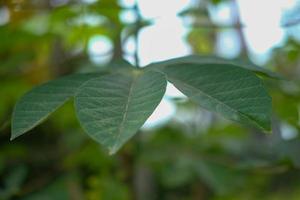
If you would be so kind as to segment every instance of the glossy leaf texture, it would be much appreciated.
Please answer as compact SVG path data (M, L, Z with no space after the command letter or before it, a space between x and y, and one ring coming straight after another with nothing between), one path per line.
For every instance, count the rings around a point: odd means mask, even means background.
M168 80L172 82L178 89L191 99L203 107L209 110L220 114L226 118L235 121L248 125L255 125L255 126L268 131L270 130L271 107L271 99L266 90L263 83L253 72L234 65L228 64L179 64L166 67L162 70L166 73Z
M190 56L186 56L175 58L168 60L154 63L149 65L149 67L154 68L158 68L162 69L168 66L176 64L230 64L235 65L238 67L244 68L252 71L259 75L265 76L270 78L279 79L283 79L285 78L276 73L261 67L257 65L250 61L246 61L241 59L225 59L220 57L214 56L206 56L192 55L188 55Z
M82 126L88 134L91 137L103 145L108 149L110 154L114 154L127 141L134 135L152 113L161 100L165 92L166 86L166 78L162 73L149 71L145 72L141 70L132 69L127 73L118 73L104 76L89 81L82 85L78 93L75 97L75 104L77 115Z
M38 125L43 121L52 113L61 106L75 94L81 84L90 79L101 75L99 74L74 74L51 81L36 87L24 95L20 99L15 106L12 119L12 129L11 140L19 136L32 129Z

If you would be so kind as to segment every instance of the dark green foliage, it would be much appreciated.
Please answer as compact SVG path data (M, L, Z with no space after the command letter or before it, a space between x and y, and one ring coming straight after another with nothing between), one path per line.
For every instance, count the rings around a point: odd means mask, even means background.
M172 52L165 52L170 40L178 29L169 24L169 13L174 9L160 6L153 1L137 1L141 6L144 2L154 5L155 9L166 9L168 16L144 18L143 12L137 24L137 7L126 6L120 0L51 0L47 1L29 0L0 0L0 200L44 200L48 199L95 200L199 200L242 200L247 199L280 200L300 200L300 137L299 108L300 103L299 64L300 56L298 6L290 10L281 23L286 39L270 51L263 65L253 52L255 45L250 48L251 42L246 36L244 46L242 39L243 33L253 30L247 26L247 19L229 23L215 20L214 11L225 8L220 14L239 16L230 9L236 1L220 0L202 0L183 7L177 16L183 23L185 42L193 55L153 63L143 68L135 68L132 64L144 63L144 33L162 28L170 31L170 38L164 34L156 34L150 39L157 48L146 53L170 57ZM161 105L168 110L170 104L174 114L167 120L162 120L153 127L139 128L154 109L164 93L166 78L190 98L169 95L172 88L170 84ZM103 38L109 42L112 48L96 55L90 53L90 45L95 38ZM235 39L235 46L241 49L232 55L230 46L226 55L218 51L223 36ZM135 88L135 103L127 104L129 87L136 74L141 78ZM103 121L110 117L114 118L108 125L114 129L127 126L122 133L117 131L110 135L103 131ZM222 102L234 98L231 106L236 111L224 112L224 106L211 100L216 99ZM114 156L109 156L107 151L113 144L122 146ZM29 133L10 142L12 124L16 135ZM271 134L263 134L262 126L269 128L271 118ZM19 113L22 118L16 118L12 115L15 106ZM223 90L227 95L215 96L215 90ZM256 85L256 90L243 90L247 86ZM236 97L241 95L247 98L245 104ZM105 144L102 136L116 142ZM84 86L97 86L94 93ZM250 112L249 104L255 105L255 113ZM229 92L238 88L244 88L233 95ZM116 134L121 133L122 140L114 140ZM176 5L175 1L169 0L162 3ZM87 115L84 110L89 105L92 109ZM260 100L250 99L256 95L264 98ZM93 127L88 125L93 119L97 120ZM122 118L128 104L127 118ZM95 141L88 136L99 134ZM268 17L270 12L267 8L265 13ZM76 106L80 99L82 107ZM11 123L12 117L19 120ZM103 85L104 79L110 83ZM256 104L264 104L259 109ZM134 40L139 48L135 49ZM272 113L270 102L272 96ZM156 111L165 112L163 108ZM261 21L269 20L270 16ZM209 74L209 79L204 77Z
M164 76L186 95L203 107L209 110L220 114L226 118L248 125L254 125L268 131L271 129L270 123L271 111L271 99L267 93L261 80L251 71L229 64L194 64L189 63L185 64L170 64L163 68L152 67L150 66L144 70L126 68L118 70L110 75L97 76L92 74L88 75L75 75L60 79L38 87L25 95L16 105L13 116L12 131L12 139L31 129L36 126L71 97L75 96L75 105L80 123L91 137L108 148L111 154L115 153L125 142L133 136L151 114L159 103L164 94L166 87L166 80ZM201 63L201 57L198 62ZM157 70L162 72L151 71ZM193 61L197 60L193 57Z

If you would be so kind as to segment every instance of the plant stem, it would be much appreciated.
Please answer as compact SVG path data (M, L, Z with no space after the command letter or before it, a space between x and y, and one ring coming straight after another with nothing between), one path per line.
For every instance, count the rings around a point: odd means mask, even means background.
M134 7L133 7L136 18L135 25L134 39L135 45L134 59L136 67L140 67L139 51L139 32L141 28L141 17L140 12L137 1L136 0Z

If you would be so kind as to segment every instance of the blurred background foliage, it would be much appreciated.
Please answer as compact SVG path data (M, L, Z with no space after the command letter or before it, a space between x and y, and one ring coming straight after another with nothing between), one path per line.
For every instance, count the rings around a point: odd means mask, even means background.
M18 98L32 87L48 80L70 73L96 71L120 65L120 59L125 58L134 64L139 64L144 55L138 51L145 41L139 39L140 33L149 26L156 27L156 19L146 18L139 12L139 3L127 4L121 1L111 0L0 0L0 199L50 200L83 200L125 200L129 199L148 200L160 199L173 200L191 200L210 199L215 200L254 199L277 200L285 199L296 200L300 199L300 142L299 131L300 89L299 85L300 69L300 41L295 32L299 35L300 5L296 4L287 12L283 13L280 25L286 35L286 39L271 50L262 65L266 68L282 74L285 78L281 80L265 79L267 87L273 98L273 134L265 134L255 129L244 127L225 120L200 108L180 95L166 97L176 108L176 112L166 122L143 129L116 156L110 156L97 144L86 135L79 126L70 101L47 121L24 136L10 143L10 120L13 107ZM183 40L189 48L189 53L204 55L221 55L218 49L220 33L233 30L238 51L231 59L249 59L260 64L252 53L244 33L244 25L241 20L237 0L193 0L177 13L186 30ZM231 8L230 23L217 23L213 11L222 5ZM163 38L161 42L162 50L157 46L156 54L162 53L164 42ZM226 51L230 52L235 50L225 46ZM152 2L158 6L160 1ZM170 37L174 30L169 30ZM125 45L129 40L132 45Z

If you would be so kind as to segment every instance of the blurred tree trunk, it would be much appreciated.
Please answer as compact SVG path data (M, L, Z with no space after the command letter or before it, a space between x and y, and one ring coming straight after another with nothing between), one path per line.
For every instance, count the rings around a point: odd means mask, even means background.
M133 184L134 188L134 195L136 200L153 200L157 199L157 195L156 190L154 178L152 171L146 166L139 162L137 162L135 167L134 170Z
M233 21L234 26L235 25L239 41L239 42L241 49L240 56L243 58L249 58L249 51L246 39L242 28L242 24L241 20L240 13L238 6L238 4L236 0L231 0L231 17Z

